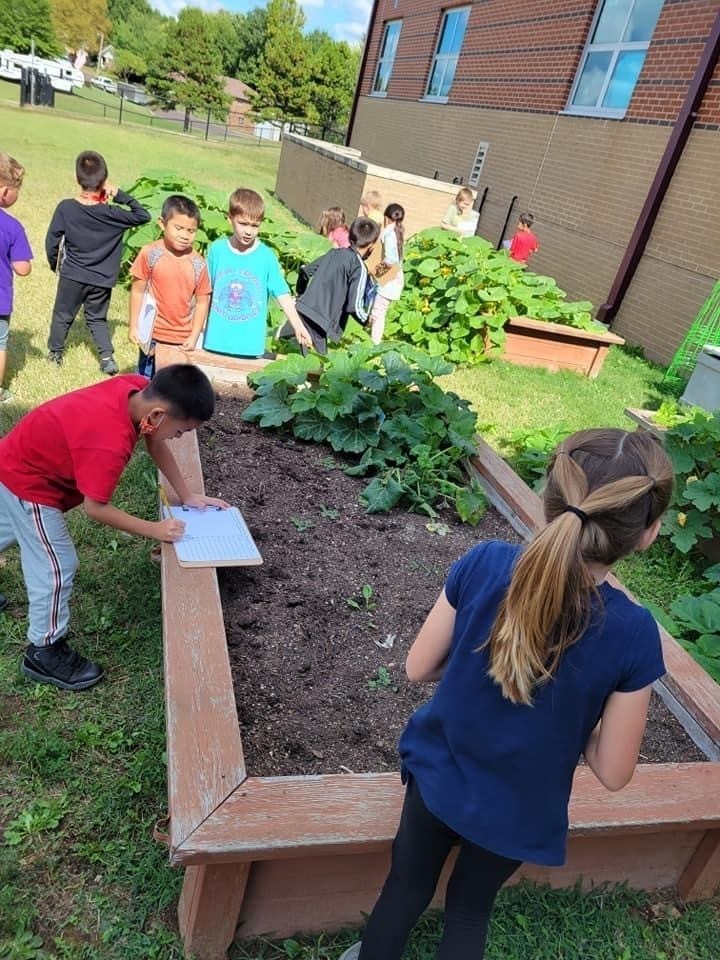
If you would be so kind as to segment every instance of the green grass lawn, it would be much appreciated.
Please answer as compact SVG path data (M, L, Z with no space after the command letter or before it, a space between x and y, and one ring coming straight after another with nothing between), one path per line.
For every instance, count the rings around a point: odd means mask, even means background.
M25 642L25 596L15 551L0 555L0 585L12 600L9 612L0 616L0 833L0 958L8 960L174 960L181 956L174 913L182 876L167 865L167 851L152 840L152 825L167 813L165 773L159 571L149 560L150 544L90 523L77 510L69 519L81 559L72 611L78 648L106 665L107 679L90 693L69 694L21 680L17 667ZM207 145L188 138L0 105L3 147L27 167L26 182L14 212L26 225L37 259L32 277L17 282L17 305L11 329L9 379L16 401L0 408L0 431L40 401L100 378L97 362L82 323L72 332L65 366L60 370L46 363L45 346L55 282L41 255L45 229L57 200L74 193L74 157L81 148L98 149L106 156L112 179L122 186L148 170L170 170L227 192L241 184L271 191L279 155L277 147ZM669 902L625 891L561 892L526 886L503 894L493 925L488 960L716 960L720 931L716 904L696 905L676 912ZM514 428L565 422L571 427L606 422L621 423L624 404L648 405L660 392L660 371L630 356L615 353L596 382L493 364L453 375L447 382L472 399L491 438L502 447ZM264 941L233 947L232 960L299 957L303 960L334 959L354 934L281 944ZM142 516L155 513L155 473L147 456L138 452L118 489L117 504ZM127 293L115 291L111 315L118 358L123 369L131 370L135 357L126 337ZM422 924L408 952L408 960L430 960L437 922L431 918ZM291 224L294 219L270 197L273 214Z

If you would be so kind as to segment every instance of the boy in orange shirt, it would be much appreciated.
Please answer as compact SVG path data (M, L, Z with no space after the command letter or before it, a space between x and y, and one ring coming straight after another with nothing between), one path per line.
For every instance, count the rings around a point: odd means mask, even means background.
M194 238L200 223L200 212L194 201L182 195L172 195L165 200L159 220L163 233L162 239L142 247L131 268L132 284L130 302L129 340L139 346L138 373L153 377L155 370L155 346L159 343L176 345L187 351L194 350L207 318L211 289L210 281L205 261L193 248ZM140 343L138 332L138 323L145 290L152 294L156 304L151 343L147 354Z

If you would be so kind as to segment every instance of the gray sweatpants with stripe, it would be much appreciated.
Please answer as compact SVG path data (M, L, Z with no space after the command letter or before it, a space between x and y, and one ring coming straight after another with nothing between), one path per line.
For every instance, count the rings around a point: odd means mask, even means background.
M64 513L58 509L21 500L0 482L0 552L17 543L20 550L21 564L29 602L28 642L38 646L45 646L60 640L69 628L69 603L78 562L77 554L67 528Z

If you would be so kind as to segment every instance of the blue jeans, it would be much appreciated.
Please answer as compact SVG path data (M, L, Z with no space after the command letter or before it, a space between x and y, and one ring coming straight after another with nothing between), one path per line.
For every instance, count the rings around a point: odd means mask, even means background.
M139 347L138 368L138 373L152 379L155 373L155 355L156 341L152 340L149 347L151 353L146 353Z
M21 564L29 602L28 621L28 642L38 646L49 645L61 639L69 629L69 604L74 577L78 563L77 553L67 528L64 513L58 509L36 504L20 499L0 482L0 553L13 544L19 545Z

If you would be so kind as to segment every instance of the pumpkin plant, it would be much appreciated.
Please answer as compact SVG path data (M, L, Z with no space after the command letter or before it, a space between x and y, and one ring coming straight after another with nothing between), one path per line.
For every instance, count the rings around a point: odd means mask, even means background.
M452 372L452 365L405 345L387 344L354 344L325 356L289 356L270 364L250 378L257 395L242 416L266 428L292 433L297 439L328 444L346 459L345 473L371 478L361 497L369 512L384 512L401 503L435 518L440 508L452 507L463 521L475 524L486 510L485 496L476 481L469 479L463 467L463 460L474 453L475 416L466 401L438 387L433 378Z
M121 263L121 275L127 282L132 261L143 246L159 238L162 234L157 222L165 198L173 194L185 194L197 203L201 213L201 223L195 238L195 248L204 256L210 244L219 237L229 237L231 232L227 217L228 195L222 191L202 187L190 180L171 173L161 173L156 175L148 174L139 178L127 191L152 213L150 222L126 232ZM299 266L320 256L330 248L329 240L308 230L299 232L291 230L279 224L266 212L259 235L277 254L291 289L295 286Z
M479 237L461 238L439 228L430 228L415 235L406 245L403 264L405 283L402 297L389 310L386 335L424 349L432 356L441 356L454 363L473 364L489 358L505 341L504 324L513 316L523 316L570 325L582 329L603 329L591 317L592 304L587 301L568 303L565 295L552 278L535 274L509 258L505 251L496 251L489 242Z
M682 553L687 553L700 542L711 538L720 532L720 411L711 413L694 406L685 413L685 418L668 428L665 434L665 445L675 467L676 480L673 502L665 517L663 530Z

